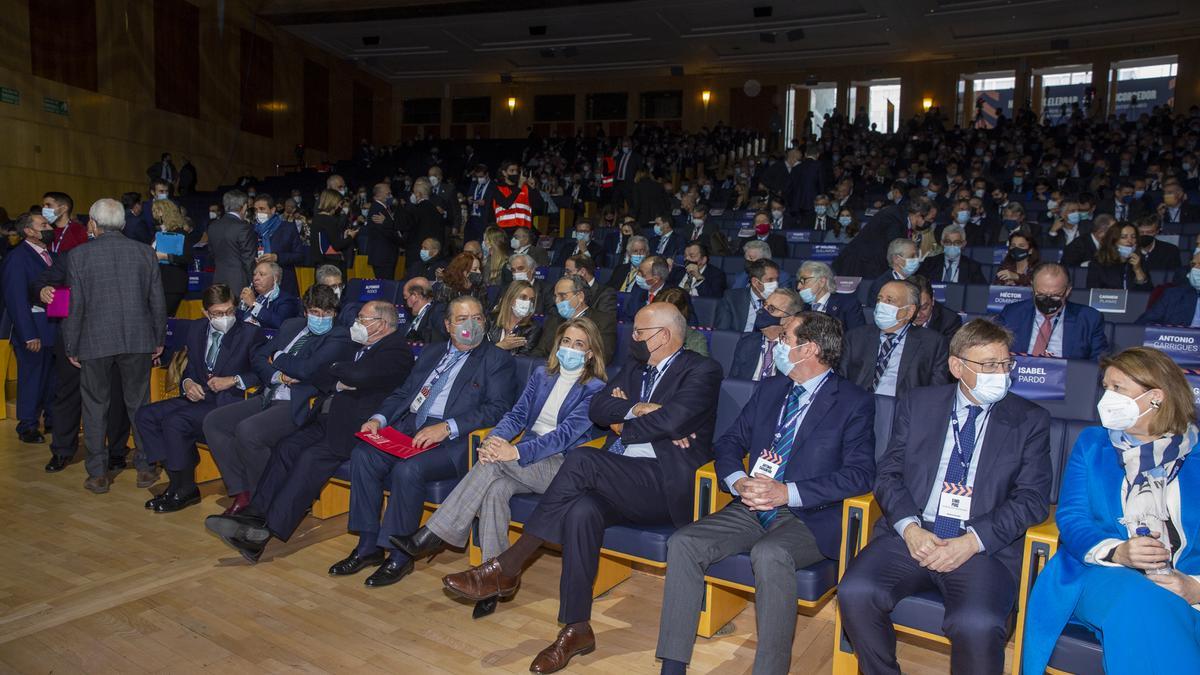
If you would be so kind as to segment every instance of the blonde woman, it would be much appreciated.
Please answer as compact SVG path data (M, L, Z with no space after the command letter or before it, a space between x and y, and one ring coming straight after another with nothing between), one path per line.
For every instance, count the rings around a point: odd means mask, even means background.
M496 286L502 284L502 275L507 266L508 258L511 253L506 232L495 226L487 228L484 234L483 247L483 254L485 266L484 276L485 286Z
M511 283L492 313L487 338L498 347L514 355L525 355L540 342L542 331L541 325L533 320L534 311L537 305L536 291L530 282L517 280Z
M182 235L185 238L182 255L172 255L157 251L158 242L155 240L156 255L159 261L162 284L164 292L167 315L173 317L188 289L188 268L192 260L190 252L192 244L191 229L187 224L179 207L171 200L154 200L151 206L151 214L158 232Z

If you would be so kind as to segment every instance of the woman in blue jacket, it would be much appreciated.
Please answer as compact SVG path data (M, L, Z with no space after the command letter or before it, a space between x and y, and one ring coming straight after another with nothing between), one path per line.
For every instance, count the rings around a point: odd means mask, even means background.
M466 544L473 520L479 518L479 543L484 560L494 558L508 547L509 499L516 494L544 492L564 462L564 454L590 438L593 427L587 411L592 397L605 386L606 374L599 330L589 318L582 317L563 322L555 333L556 352L550 354L547 365L536 367L515 407L504 416L483 441L472 468L421 529L408 537L393 537L391 542L417 560L446 546L462 547ZM478 602L474 615L476 619L495 610L496 598Z
M1200 665L1200 456L1189 457L1198 442L1192 391L1179 367L1159 351L1137 346L1102 361L1104 394L1097 406L1103 427L1090 427L1081 434L1072 450L1063 479L1056 516L1061 547L1039 576L1030 597L1026 618L1023 672L1043 674L1060 633L1070 621L1093 631L1102 642L1105 671L1112 673L1151 672L1194 672Z

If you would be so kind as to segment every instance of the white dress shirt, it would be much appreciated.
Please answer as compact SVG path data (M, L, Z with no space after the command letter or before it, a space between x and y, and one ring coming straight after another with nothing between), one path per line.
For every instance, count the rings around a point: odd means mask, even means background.
M895 396L900 363L907 336L908 328L899 331L899 336L890 356L886 367L879 381L874 393L890 396ZM879 343L881 348L887 334L881 331L879 337ZM876 363L872 360L871 367L873 372ZM877 361L879 352L877 348L876 355Z

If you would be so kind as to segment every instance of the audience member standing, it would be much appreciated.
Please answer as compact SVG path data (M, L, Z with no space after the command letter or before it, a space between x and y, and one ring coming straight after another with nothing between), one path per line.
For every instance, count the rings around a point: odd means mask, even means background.
M50 247L51 253L56 254L65 253L75 247L87 241L88 237L87 228L73 220L73 199L65 193L52 191L44 194L42 201L41 214L55 229L55 238Z
M124 210L117 200L101 199L90 208L88 229L97 240L73 257L68 277L72 291L69 312L63 327L67 357L80 367L85 442L88 452L86 466L89 476L84 487L97 494L107 492L109 488L107 449L104 442L112 365L117 364L128 415L133 418L140 407L148 402L151 359L161 354L165 335L166 315L159 266L151 249L120 234L124 226ZM135 428L138 452L135 456L139 483L144 483L156 473L146 461L140 435Z
M51 404L53 392L50 385L53 361L53 348L57 332L55 323L49 322L44 308L30 302L27 290L40 273L52 264L48 247L53 243L55 232L41 214L24 213L16 221L17 231L24 237L23 242L6 255L0 268L0 284L3 294L3 304L12 322L11 344L17 363L17 433L21 441L28 443L41 443L45 440L39 430L39 417L43 417L48 428L52 427Z
M225 214L211 223L208 229L208 239L210 254L214 267L213 283L227 285L234 297L240 296L242 289L249 285L257 251L257 236L254 229L246 220L249 203L247 195L239 190L232 190L225 193L222 198Z

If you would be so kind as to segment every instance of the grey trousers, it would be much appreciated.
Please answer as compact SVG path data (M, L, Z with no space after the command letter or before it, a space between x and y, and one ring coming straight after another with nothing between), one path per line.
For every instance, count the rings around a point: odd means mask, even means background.
M205 417L203 427L205 440L220 471L229 495L253 491L266 467L273 447L285 437L297 431L292 419L290 401L274 401L264 410L261 397L254 397L246 400L217 408Z
M514 494L544 493L564 462L564 454L560 453L523 467L515 460L504 462L475 464L426 523L425 527L447 543L459 547L466 545L473 519L478 515L480 546L484 560L496 557L509 547L508 533L510 520L509 500Z
M115 368L120 378L125 406L130 420L134 420L140 407L148 404L151 363L151 353L136 354L122 354L81 361L80 384L82 423L86 450L85 469L90 477L107 475L109 455L106 435L111 385L110 379ZM133 458L135 466L140 472L150 469L140 432L135 425L134 432L136 451Z
M656 657L688 663L692 655L704 592L704 575L710 565L732 555L749 551L755 579L755 598L757 645L753 671L757 675L787 674L790 665L797 610L795 570L823 560L811 529L783 507L765 532L756 515L739 501L734 501L720 511L680 528L669 538L667 569Z

